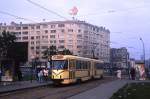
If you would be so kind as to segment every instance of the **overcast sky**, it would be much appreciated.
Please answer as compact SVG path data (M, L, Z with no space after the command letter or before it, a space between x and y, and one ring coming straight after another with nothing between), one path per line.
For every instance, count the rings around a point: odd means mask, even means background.
M100 26L104 26L110 30L111 32L111 47L127 47L130 53L130 56L134 58L140 58L143 52L142 51L142 44L140 40L141 36L145 44L146 55L146 59L150 57L150 41L149 43L150 35L149 37L150 31L150 27L149 29L150 23L150 1L148 0L31 0L34 2L38 3L51 10L56 12L65 17L68 19L71 19L71 16L69 15L69 11L73 6L77 7L79 11L77 16L75 17L79 20L83 20L89 23ZM3 22L9 23L12 21L18 22L23 21L21 22L31 23L31 21L27 21L15 18L11 16L3 14L1 12L7 12L15 15L33 20L37 22L41 22L44 18L47 21L65 20L64 19L57 16L38 7L30 3L26 0L1 0L0 3L0 18L0 22L5 23Z

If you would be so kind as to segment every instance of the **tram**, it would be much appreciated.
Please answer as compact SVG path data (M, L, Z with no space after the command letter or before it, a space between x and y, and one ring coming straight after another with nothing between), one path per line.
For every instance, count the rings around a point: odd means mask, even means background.
M103 61L98 60L94 59L87 58L81 57L70 55L56 55L52 56L52 73L51 78L55 85L56 84L67 84L79 82L86 81L94 78L94 79L98 78L102 78L103 76Z

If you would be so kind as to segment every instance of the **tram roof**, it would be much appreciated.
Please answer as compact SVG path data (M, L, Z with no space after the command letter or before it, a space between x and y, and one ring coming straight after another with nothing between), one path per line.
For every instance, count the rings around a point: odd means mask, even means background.
M102 62L104 61L100 60L88 58L78 56L70 55L54 55L53 54L52 59L69 59L67 58L74 59L79 59L86 60L97 61Z

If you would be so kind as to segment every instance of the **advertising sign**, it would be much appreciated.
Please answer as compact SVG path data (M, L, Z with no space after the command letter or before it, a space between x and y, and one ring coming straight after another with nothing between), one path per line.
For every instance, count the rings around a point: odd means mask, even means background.
M2 76L1 79L1 81L13 81L13 80L12 76Z
M136 70L138 74L139 72L139 80L145 80L146 77L145 72L145 68L143 63L138 63L140 64L136 64Z

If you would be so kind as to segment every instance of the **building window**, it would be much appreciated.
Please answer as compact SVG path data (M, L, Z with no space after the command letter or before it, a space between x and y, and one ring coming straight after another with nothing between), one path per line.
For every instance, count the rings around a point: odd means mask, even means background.
M36 39L40 39L40 36L36 36Z
M59 43L64 43L66 41L62 40L59 40Z
M36 41L36 44L40 44L40 41Z
M68 29L68 32L73 32L73 29Z
M48 39L48 36L42 36L43 39Z
M7 28L13 30L15 28L11 26L10 26Z
M28 40L28 36L25 36L21 39L25 40Z
M70 47L70 49L73 48L73 45L67 45L69 49Z
M50 35L50 38L55 38L55 35Z
M69 40L68 40L70 44L71 42L72 44L73 40Z
M79 34L78 33L77 38L82 38L82 36L83 35Z
M55 25L51 25L51 28L55 28Z
M47 24L43 24L43 28L48 28L48 25Z
M31 49L34 50L34 47L32 45Z
M40 31L36 31L36 34L40 35Z
M41 53L38 51L36 51L37 56L39 54Z
M63 24L58 24L58 27L65 27L65 25Z
M40 49L40 47L38 46L36 46L36 49Z
M26 32L22 32L23 35L28 35L28 34L27 30Z
M16 30L21 30L21 27L16 27Z
M31 29L34 29L34 26L31 26Z
M50 40L50 43L56 43L56 40Z
M45 30L45 34L49 33L48 32L48 30Z
M77 40L77 44L78 42L79 44L83 41L81 40Z
M52 39L51 41L50 39L50 43L53 43Z
M56 33L56 30L51 30L51 33Z
M54 43L56 43L56 40L54 40Z
M78 32L80 33L81 31L79 28Z
M34 45L34 42L32 40L31 44Z
M65 30L64 29L60 29L62 30L60 31L64 33Z
M21 35L21 32L14 32L14 35Z
M77 45L77 48L82 48L82 46L81 45Z
M36 29L40 29L40 26L36 26Z
M22 28L24 29L28 29L28 27L26 26L24 27Z
M49 47L47 46L42 46L42 49L47 49Z
M65 48L62 44L61 46L57 47L61 49Z
M21 40L21 37L17 37L17 40Z
M34 36L31 36L31 39L34 40Z

